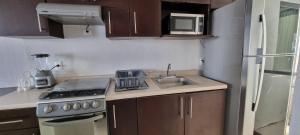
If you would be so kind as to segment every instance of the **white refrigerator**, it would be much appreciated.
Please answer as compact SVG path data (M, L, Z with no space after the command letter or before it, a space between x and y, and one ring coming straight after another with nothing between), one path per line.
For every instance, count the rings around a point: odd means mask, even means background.
M291 107L297 68L299 53L299 18L300 0L247 0L243 2L241 0L237 2L244 7L242 16L238 18L238 13L232 13L231 18L238 20L243 23L241 35L242 41L240 47L232 45L239 43L237 39L238 35L231 37L216 39L221 41L208 41L204 43L204 60L205 60L203 72L205 76L225 82L231 85L227 95L227 106L226 131L227 135L289 135L289 120L291 115L290 111ZM238 26L231 24L227 31L229 34L231 29ZM223 34L219 31L213 31L219 34ZM217 13L216 16L222 16ZM213 24L217 26L222 24ZM238 42L231 42L236 40ZM235 51L242 51L240 53Z

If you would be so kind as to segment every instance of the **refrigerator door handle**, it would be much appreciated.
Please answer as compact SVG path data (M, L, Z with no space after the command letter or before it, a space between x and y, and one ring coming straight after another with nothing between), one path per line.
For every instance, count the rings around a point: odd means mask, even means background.
M258 86L257 90L256 91L256 95L254 95L254 99L252 103L252 111L256 112L257 110L260 99L261 94L262 90L262 87L263 83L265 66L266 58L264 57L258 57L256 58L261 59L261 69L259 77ZM266 19L264 14L262 14L261 16L260 14L260 19L262 26L262 34L263 38L262 44L262 48L258 50L259 55L263 56L266 55L267 39L267 32L266 23ZM259 62L258 59L257 62Z

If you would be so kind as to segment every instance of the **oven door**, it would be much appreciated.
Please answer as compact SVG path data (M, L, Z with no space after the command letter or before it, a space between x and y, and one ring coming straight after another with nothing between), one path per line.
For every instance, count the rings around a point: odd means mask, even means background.
M197 15L190 14L176 13L171 13L170 18L170 34L198 34L198 27L197 22L198 24L198 19Z
M39 121L41 135L108 135L107 123L107 119L105 113L102 113L98 114L93 114L81 115L69 117L46 118L40 118Z

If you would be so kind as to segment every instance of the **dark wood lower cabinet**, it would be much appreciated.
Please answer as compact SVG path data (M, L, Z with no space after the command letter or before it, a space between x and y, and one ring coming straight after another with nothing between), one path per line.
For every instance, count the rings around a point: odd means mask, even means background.
M219 90L215 91L211 91L186 94L186 104L185 131L185 135L223 135L224 126L225 108L225 103L226 91L224 90Z
M0 132L0 135L40 135L39 129L37 128L30 128L32 129L28 129L14 130L10 131Z
M36 117L36 113L35 108L25 108L27 109L22 109L6 110L0 111L0 123L3 123L1 124L0 125L0 132L3 131L19 129L23 129L32 128L38 127L38 121Z
M107 103L108 122L110 135L137 135L138 128L137 123L137 104L136 99L127 99L123 100L111 101Z
M108 112L110 135L181 135L223 135L224 129L225 107L226 90L216 90L214 91L209 91L190 93L177 94L145 97L134 99L112 101L108 102Z
M139 135L184 135L184 103L183 105L184 99L184 95L180 94L176 95L167 95L151 97L139 98L138 101L138 107Z
M38 120L36 116L36 113L35 108L26 108L22 109L4 110L2 110L0 112L0 135L39 135L39 129Z

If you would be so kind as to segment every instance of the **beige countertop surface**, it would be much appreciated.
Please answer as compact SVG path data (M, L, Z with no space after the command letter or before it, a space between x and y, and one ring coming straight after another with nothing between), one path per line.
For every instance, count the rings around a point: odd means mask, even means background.
M146 81L149 87L148 89L140 90L136 90L119 92L115 92L115 83L113 80L112 82L106 96L106 100L108 101L124 99L133 98L162 95L173 94L183 93L196 92L213 90L226 89L227 89L227 85L223 83L206 78L201 76L195 75L190 75L188 76L184 76L188 79L189 79L195 83L196 84L191 85L179 86L178 87L166 88L162 89L158 87L152 79L148 78Z
M48 89L38 90L39 89L34 89L32 90L19 92L16 90L12 92L7 94L0 97L0 110L7 110L12 109L27 108L36 107L37 103L39 99L40 94L44 92L48 91Z
M115 92L115 83L113 80L111 83L109 89L107 93L106 98L107 101L123 99L143 97L150 96L162 95L171 94L181 93L196 92L214 90L223 89L227 89L227 85L223 83L216 81L203 77L196 75L192 75L196 72L191 72L191 74L189 74L183 75L187 78L191 80L197 84L191 85L181 86L170 88L162 89L158 87L152 79L149 78L154 77L150 75L148 79L146 81L149 87L148 89L142 90L138 90L119 92ZM25 108L36 107L40 95L44 92L49 91L49 89L35 89L24 92L18 92L17 90L7 94L0 96L0 110L17 109L21 108ZM111 76L101 76L102 77L113 77ZM93 78L91 77L82 77L85 78ZM70 78L73 79L79 79L77 78ZM99 76L95 76L98 78Z

